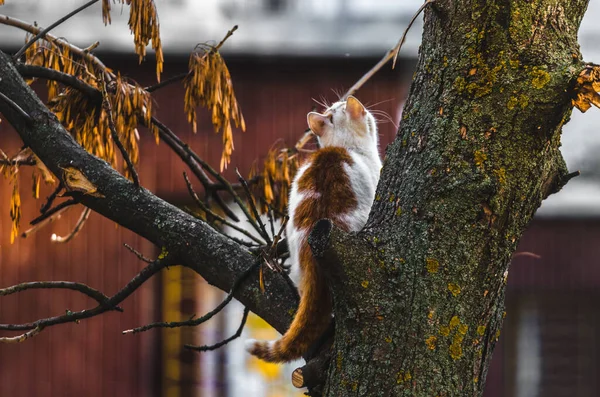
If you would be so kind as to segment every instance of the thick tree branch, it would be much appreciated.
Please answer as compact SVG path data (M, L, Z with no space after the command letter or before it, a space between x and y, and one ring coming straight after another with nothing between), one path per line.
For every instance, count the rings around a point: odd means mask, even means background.
M29 127L25 118L5 103L0 103L0 110L10 124L14 126L23 140L55 175L62 176L65 168L70 167L79 170L97 189L105 197L98 197L73 192L82 204L153 242L159 247L163 247L182 264L195 270L210 283L228 292L237 278L256 258L239 245L213 230L210 226L160 199L143 188L139 189L113 169L105 162L91 155L81 148L25 83L14 67L9 57L0 52L0 74L4 77L0 84L0 91L14 100L34 121ZM235 297L280 331L285 331L298 302L281 275L266 271L265 276L266 293L260 293L257 275L251 275L237 290Z

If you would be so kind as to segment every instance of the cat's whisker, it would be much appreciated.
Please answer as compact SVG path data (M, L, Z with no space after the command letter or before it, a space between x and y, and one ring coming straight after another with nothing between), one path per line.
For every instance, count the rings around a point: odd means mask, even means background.
M375 106L380 105L380 104L390 102L394 100L396 98L391 98L389 99L383 100L374 104L369 105L365 106L365 107L371 111L372 111L371 108Z
M383 117L386 122L390 122L395 128L398 128L398 126L394 121L390 115L385 112L381 111L371 111L371 112L374 116L378 116ZM376 120L378 123L383 121L382 119L376 118Z
M325 109L327 109L329 107L326 103L324 99L321 96L321 100L318 100L314 98L311 98L314 102L321 106Z
M392 119L391 115L388 113L382 110L372 110L371 113L376 115L380 115L389 119Z
M338 102L342 98L344 90L340 90L332 88L331 87L331 91L337 96L338 100Z

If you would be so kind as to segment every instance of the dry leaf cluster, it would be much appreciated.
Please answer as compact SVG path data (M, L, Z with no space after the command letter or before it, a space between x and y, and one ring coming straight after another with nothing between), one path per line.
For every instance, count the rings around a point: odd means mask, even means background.
M128 24L134 38L135 50L139 56L140 64L146 54L146 47L151 43L156 55L156 72L157 80L160 81L160 76L163 70L163 64L164 60L160 36L160 26L159 24L157 10L153 0L113 0L113 2L130 5L130 12ZM111 4L110 0L102 0L102 17L105 24L111 24L111 19L110 14L111 8Z
M28 148L22 150L10 159L1 149L0 152L0 160L5 161L0 164L0 173L12 184L13 188L10 200L10 208L9 212L11 220L11 229L10 240L12 244L18 235L21 215L21 198L19 188L19 174L20 162L31 163L34 165L32 176L33 181L32 186L33 198L39 198L40 180L42 179L47 183L54 183L54 178L52 174L32 151Z
M267 213L271 208L277 218L283 217L287 212L287 208L289 193L293 179L299 167L301 154L292 149L276 147L270 149L263 163L262 170L255 164L252 168L249 177L250 181L255 181L253 189L253 194L259 198L258 207L262 213Z
M193 132L197 132L197 117L196 108L201 105L211 111L211 120L216 132L222 131L223 137L223 148L220 166L222 172L229 164L234 148L232 130L232 120L236 127L245 131L245 122L238 103L235 96L229 71L219 52L213 47L201 45L200 50L191 54L189 62L189 75L184 79L185 93L184 109L187 115L188 121L192 124Z
M597 93L600 92L600 66L596 65L588 65L579 75L577 79L576 94L575 98L572 101L573 105L578 108L581 112L585 112L593 105L600 108L600 95Z
M45 38L38 40L25 51L23 60L25 64L47 68L72 76L102 94L92 95L49 79L47 83L48 93L48 106L71 134L86 150L110 163L114 168L119 169L117 151L111 133L111 118L118 138L134 166L139 160L139 133L136 127L140 124L150 129L158 144L160 131L152 121L154 106L150 91L112 71L91 53L97 44L83 50L48 33ZM245 131L245 123L233 90L230 73L218 50L237 27L233 28L217 46L200 45L190 58L190 69L184 81L185 91L185 111L196 130L196 106L204 106L212 113L212 123L216 131L223 133L223 152L221 162L221 171L229 163L233 149L232 124ZM126 4L130 6L129 26L134 36L135 49L141 60L145 57L146 46L151 43L156 52L157 74L159 79L163 61L157 13L153 0L102 0L102 17L106 24L111 22L111 4ZM10 159L7 155L1 170L14 187L11 209L13 224L12 241L17 236L20 216L20 199L18 185L18 165L14 160L25 155L21 152ZM36 166L33 179L34 196L39 197L40 180L55 182L52 175L31 153L27 153ZM41 29L32 26L24 28L27 32L26 42L32 39ZM130 171L123 162L122 170L126 176L131 177ZM279 180L276 175L273 184Z

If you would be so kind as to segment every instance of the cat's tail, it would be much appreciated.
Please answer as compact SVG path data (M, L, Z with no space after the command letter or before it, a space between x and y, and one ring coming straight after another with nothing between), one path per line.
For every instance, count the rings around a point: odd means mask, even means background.
M264 361L277 363L288 362L302 357L308 350L311 345L316 342L327 329L331 320L332 302L330 291L323 274L318 268L307 244L303 248L300 256L303 261L303 274L301 284L301 297L298 310L288 330L278 341L266 341L246 340L246 350Z

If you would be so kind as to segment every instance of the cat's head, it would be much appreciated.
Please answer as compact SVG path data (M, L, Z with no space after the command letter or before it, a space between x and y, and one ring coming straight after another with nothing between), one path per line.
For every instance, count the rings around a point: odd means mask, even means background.
M378 140L378 133L375 119L359 100L352 96L349 96L346 101L340 101L333 104L323 113L312 112L308 113L307 117L308 125L311 130L317 137L321 147L336 146L344 147L350 149L366 149L377 148Z

